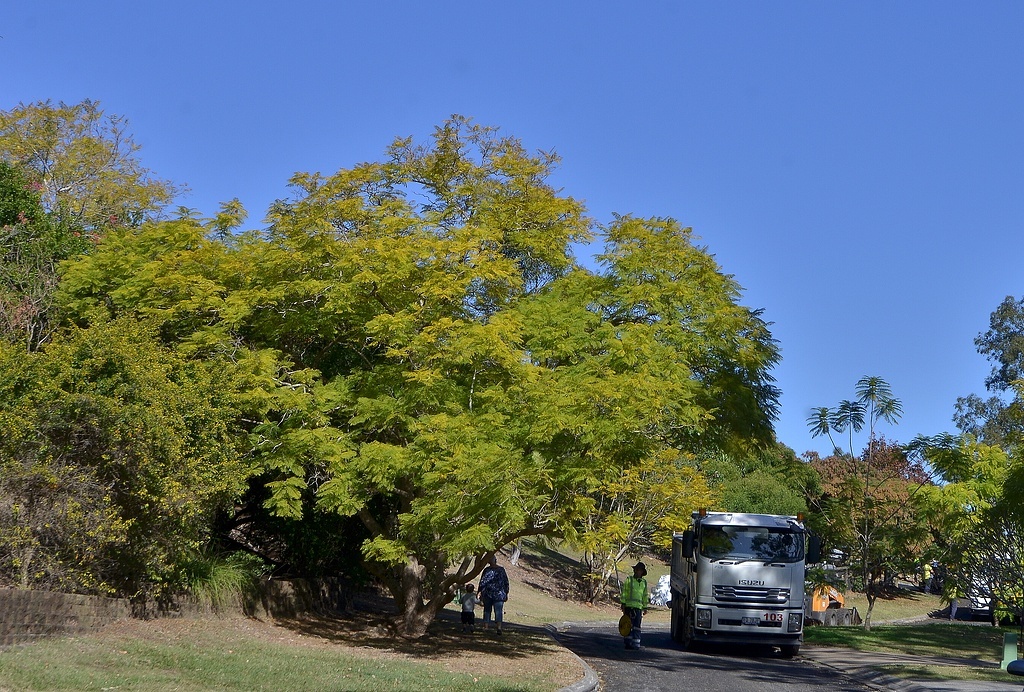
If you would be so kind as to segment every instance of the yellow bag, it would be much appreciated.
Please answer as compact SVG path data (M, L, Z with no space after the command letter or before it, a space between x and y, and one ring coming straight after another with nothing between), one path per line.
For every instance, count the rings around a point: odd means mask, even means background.
M618 623L618 630L621 636L626 638L631 633L632 625L629 615L623 614Z

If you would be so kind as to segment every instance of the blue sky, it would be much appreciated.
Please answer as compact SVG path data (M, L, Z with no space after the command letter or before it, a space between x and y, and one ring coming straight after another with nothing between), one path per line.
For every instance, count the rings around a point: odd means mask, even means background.
M743 303L763 309L785 358L774 373L783 392L778 438L796 450L829 452L827 442L808 436L805 420L811 408L853 397L855 381L867 374L885 377L904 406L902 422L885 434L899 441L952 430L956 396L981 392L989 367L972 343L1004 296L1023 294L1019 242L1024 213L1024 4L1017 2L533 2L219 2L183 0L173 3L38 0L6 4L0 15L0 110L36 100L98 100L107 112L127 116L147 167L192 190L183 203L211 216L220 202L239 197L257 224L271 201L289 194L285 182L294 171L333 170L378 157L395 136L423 136L455 112L520 138L529 149L556 150L564 161L552 182L585 203L596 221L609 221L613 213L674 217L693 228L721 265L744 287Z

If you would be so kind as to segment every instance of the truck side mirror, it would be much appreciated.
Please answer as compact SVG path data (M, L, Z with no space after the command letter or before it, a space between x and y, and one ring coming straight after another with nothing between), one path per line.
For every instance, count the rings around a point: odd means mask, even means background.
M809 537L807 554L806 558L806 562L812 564L820 562L822 549L822 539L818 536L813 535Z
M693 530L686 530L683 535L682 542L682 553L684 558L692 558L694 550L694 534Z

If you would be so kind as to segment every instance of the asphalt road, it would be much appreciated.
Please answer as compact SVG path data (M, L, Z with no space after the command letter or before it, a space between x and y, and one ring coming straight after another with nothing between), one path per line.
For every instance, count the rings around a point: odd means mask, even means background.
M575 623L558 627L557 637L560 642L586 661L600 676L602 692L676 692L680 690L699 690L703 692L807 692L827 690L831 692L863 692L869 688L841 676L834 671L797 658L785 660L772 650L752 647L710 647L698 652L683 651L671 640L668 628L645 628L641 651L624 650L622 639L612 625Z

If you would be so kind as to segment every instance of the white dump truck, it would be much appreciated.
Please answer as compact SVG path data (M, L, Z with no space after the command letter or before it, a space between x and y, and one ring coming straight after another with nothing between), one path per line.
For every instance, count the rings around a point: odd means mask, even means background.
M713 512L694 512L691 527L684 532L674 534L670 582L671 626L672 638L687 648L694 643L707 642L770 645L779 647L784 657L798 653L803 636L805 585L805 565L820 560L820 539L808 535L801 516L790 516Z

